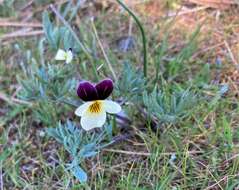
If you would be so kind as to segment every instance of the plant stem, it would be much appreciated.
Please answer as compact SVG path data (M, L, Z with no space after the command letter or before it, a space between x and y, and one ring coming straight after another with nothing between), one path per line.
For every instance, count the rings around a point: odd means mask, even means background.
M143 67L144 77L147 78L147 42L145 32L143 27L141 23L135 14L120 0L115 0L133 17L133 18L138 26L140 30L142 36L143 48Z

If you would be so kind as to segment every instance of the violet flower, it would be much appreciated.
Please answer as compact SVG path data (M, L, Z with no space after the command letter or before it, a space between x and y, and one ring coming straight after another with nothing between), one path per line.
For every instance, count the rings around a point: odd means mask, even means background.
M99 128L103 126L106 120L106 112L111 114L115 114L120 112L121 110L121 106L117 103L113 101L109 100L104 100L109 97L113 90L113 83L111 79L104 79L95 85L87 81L81 82L78 87L77 90L77 94L85 103L80 106L76 109L75 114L80 117L81 117L81 127L87 131L90 130L94 128Z

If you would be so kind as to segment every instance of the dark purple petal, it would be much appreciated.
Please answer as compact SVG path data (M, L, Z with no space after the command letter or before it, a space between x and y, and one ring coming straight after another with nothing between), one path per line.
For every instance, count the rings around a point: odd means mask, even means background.
M90 101L99 99L97 93L97 91L94 85L87 81L85 81L80 83L77 89L77 95L84 101Z
M111 79L105 79L103 80L97 84L96 84L95 88L96 87L99 99L102 100L106 99L112 92L113 90L113 83Z

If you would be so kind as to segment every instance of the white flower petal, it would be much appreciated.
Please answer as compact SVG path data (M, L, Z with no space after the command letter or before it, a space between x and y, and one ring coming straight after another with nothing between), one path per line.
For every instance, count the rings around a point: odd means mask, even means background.
M73 54L71 50L68 50L66 54L66 62L67 64L71 62L73 58Z
M60 48L57 52L56 57L55 55L55 60L66 60L66 55L67 55L65 51L61 49Z
M75 114L80 117L84 116L83 115L87 110L92 103L93 102L87 102L85 103L80 106L75 110Z
M113 114L119 113L121 110L121 106L117 103L110 100L104 100L103 103L104 103L104 107L106 111L107 112Z
M95 112L94 114L87 112L84 113L81 119L81 125L83 129L87 131L92 129L94 128L98 128L103 126L106 120L106 112L104 111L100 112L96 114Z

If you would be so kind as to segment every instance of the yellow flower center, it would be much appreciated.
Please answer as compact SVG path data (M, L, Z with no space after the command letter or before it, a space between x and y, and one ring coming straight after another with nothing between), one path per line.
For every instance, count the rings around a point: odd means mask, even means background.
M101 112L101 108L102 106L101 105L102 103L98 101L96 101L90 105L89 108L89 112L92 113L97 113Z

